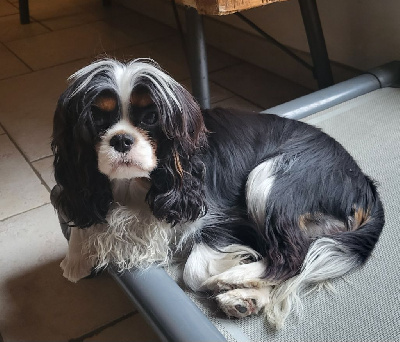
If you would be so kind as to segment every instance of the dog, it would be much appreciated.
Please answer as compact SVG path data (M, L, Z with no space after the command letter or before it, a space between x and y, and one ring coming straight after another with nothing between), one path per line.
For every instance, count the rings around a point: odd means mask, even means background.
M202 111L190 93L151 60L139 59L124 63L111 59L103 59L86 66L71 76L69 86L59 99L55 113L52 141L56 186L53 191L54 205L64 223L68 225L69 251L61 264L65 277L74 282L91 274L92 270L116 263L121 270L133 267L145 268L152 264L167 265L177 253L186 256L183 272L183 282L192 291L211 291L225 315L239 318L261 313L277 328L281 328L287 316L296 308L300 295L365 263L377 242L384 225L384 211L374 181L364 174L354 160L339 143L319 129L301 122L269 114L260 114L220 108Z

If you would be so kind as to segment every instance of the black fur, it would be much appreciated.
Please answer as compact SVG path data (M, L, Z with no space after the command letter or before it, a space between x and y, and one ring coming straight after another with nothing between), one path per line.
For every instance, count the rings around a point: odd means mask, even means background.
M329 236L345 246L363 262L368 258L378 239L384 224L383 208L374 184L360 169L354 160L339 143L316 128L300 122L271 115L252 114L234 110L218 109L201 112L191 95L177 83L162 84L146 73L139 81L140 87L149 93L158 111L158 124L141 127L157 144L157 166L150 174L151 185L146 200L155 216L174 225L198 219L206 214L203 225L195 234L191 243L204 243L216 249L235 243L249 246L269 260L265 278L284 280L298 273L310 244L318 238ZM98 128L92 110L92 105L98 95L105 91L118 97L112 68L117 62L113 61L94 72L90 82L86 82L85 75L77 78L60 98L55 114L52 147L55 157L55 178L61 189L55 207L81 229L104 221L113 199L110 182L107 176L98 171L96 146L105 127ZM260 163L279 156L281 167L276 170L274 182L265 204L266 219L261 230L249 216L246 201L246 182L251 171ZM302 231L300 222L304 217L319 222L322 228L315 231ZM177 101L167 103L160 91L160 87L169 87Z
M271 115L258 115L229 110L218 109L204 112L204 118L207 129L211 132L209 136L209 148L202 156L206 169L206 185L207 201L218 204L218 211L226 213L229 218L226 223L219 221L203 228L200 240L217 248L228 244L240 242L253 248L270 261L265 276L279 280L286 279L298 273L309 246L318 237L329 236L349 247L364 262L371 252L379 236L384 223L383 208L373 182L364 175L353 159L338 142L316 128L300 122ZM276 156L280 156L284 164L291 164L289 169L284 168L277 171L275 180L266 204L266 219L264 232L259 231L247 216L245 197L245 185L250 171L262 162ZM299 229L299 217L307 213L312 214L321 213L343 222L344 232L327 232L311 237ZM355 231L351 231L349 220L359 208L370 214L370 220ZM237 223L233 224L233 217L237 218Z
M75 96L71 95L81 81L77 80L63 93L58 102L53 121L53 137L51 145L54 156L54 173L57 184L61 187L61 191L56 201L56 208L60 210L70 219L70 223L84 229L98 223L104 223L106 215L112 202L112 193L109 178L97 170L97 154L95 150L95 144L98 140L98 133L94 124L91 109L91 105L96 96L106 89L100 88L94 88L85 93L81 92Z
M152 185L147 195L147 200L155 216L174 225L181 222L194 220L206 211L203 182L205 166L198 156L207 143L202 114L197 104L183 87L176 95L180 96L179 100L182 105L182 109L174 108L171 112L161 112L161 129L157 138L158 144L157 157L160 165L151 174ZM163 108L163 103L158 103L159 98L154 95L153 99L159 109ZM151 88L150 93L154 94Z

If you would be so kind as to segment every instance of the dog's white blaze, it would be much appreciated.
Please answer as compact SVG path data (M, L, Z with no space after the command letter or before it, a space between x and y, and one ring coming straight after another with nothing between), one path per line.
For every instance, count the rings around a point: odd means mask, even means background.
M128 111L131 93L135 86L142 83L141 80L146 77L157 91L153 95L161 97L161 102L166 110L170 111L174 110L174 105L180 110L182 110L181 104L175 94L181 88L180 84L166 73L158 68L158 64L154 61L150 59L137 59L125 64L119 62L115 60L108 59L95 62L79 70L70 76L69 80L75 80L85 75L85 80L77 87L71 95L72 97L82 90L85 89L95 76L103 72L110 78L110 81L98 82L97 86L105 85L109 87L111 85L114 87L120 98L122 109L122 113L125 120L128 116Z
M123 65L116 63L113 71L116 85L121 101L123 109L123 114L124 118L128 118L128 111L131 93L135 86L142 83L143 78L147 79L157 90L154 95L158 94L162 99L161 103L166 106L169 111L173 111L173 107L171 101L181 110L181 105L175 94L175 89L180 86L176 81L167 74L148 62L156 63L150 59L146 59L147 62L140 62L140 60L135 60L125 65Z
M246 185L246 199L249 215L259 227L263 227L265 223L266 207L266 203L275 179L274 174L279 157L275 157L260 164L250 172Z

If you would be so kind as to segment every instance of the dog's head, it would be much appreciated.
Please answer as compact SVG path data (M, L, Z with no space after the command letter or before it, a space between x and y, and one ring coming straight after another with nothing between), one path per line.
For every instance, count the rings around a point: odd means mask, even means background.
M83 228L98 223L103 223L112 201L111 180L122 178L149 178L151 186L147 195L147 200L155 216L172 224L195 219L205 210L203 187L204 166L198 156L200 149L206 145L206 131L198 104L186 90L150 60L135 60L127 64L123 64L114 60L101 60L81 69L70 77L71 84L59 99L54 118L52 147L55 157L54 165L55 179L62 189L56 205L75 225Z

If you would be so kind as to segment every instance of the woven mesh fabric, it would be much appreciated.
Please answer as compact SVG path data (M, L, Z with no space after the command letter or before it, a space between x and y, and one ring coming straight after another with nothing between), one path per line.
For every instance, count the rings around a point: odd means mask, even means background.
M385 207L386 223L383 233L371 257L363 267L333 281L336 293L324 291L315 292L303 299L304 310L303 317L289 316L283 329L276 332L260 317L251 317L240 320L223 318L212 301L187 292L192 299L226 337L228 341L297 341L330 341L361 341L365 342L386 341L400 341L400 178L400 89L386 88L367 94L314 115L303 120L319 127L340 142L354 157L365 172L378 182L381 196Z

